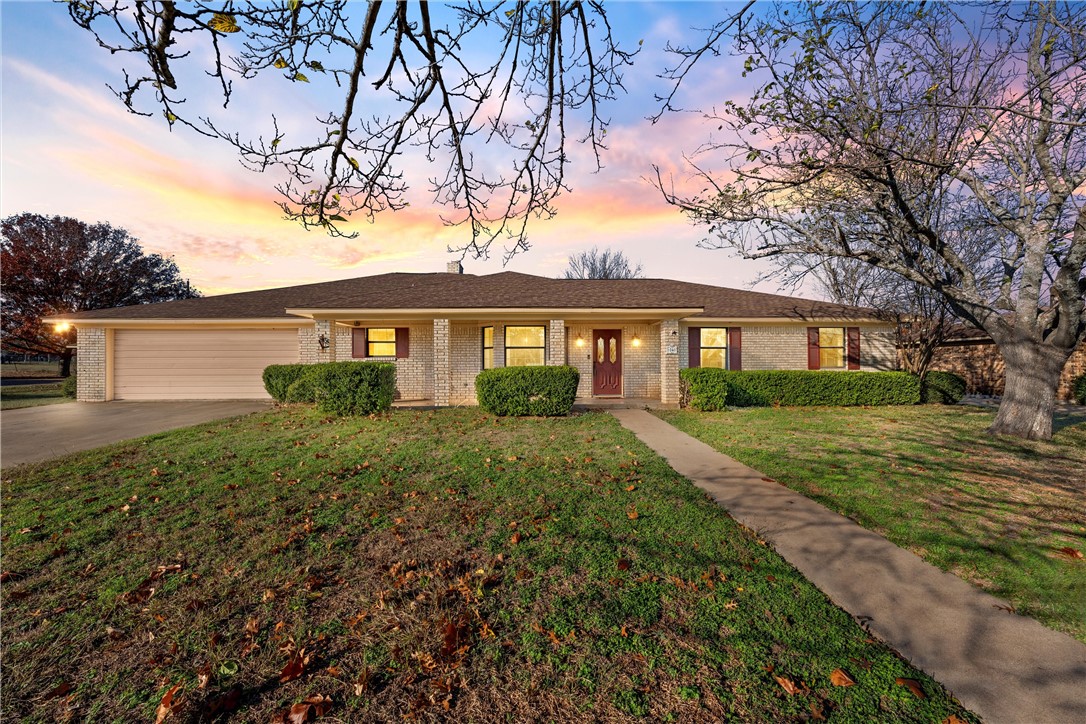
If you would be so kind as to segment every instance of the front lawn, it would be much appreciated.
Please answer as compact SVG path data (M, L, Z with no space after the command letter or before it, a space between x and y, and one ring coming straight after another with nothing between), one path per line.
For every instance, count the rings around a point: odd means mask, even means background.
M53 384L30 385L10 385L0 387L0 410L15 409L68 402L73 402L73 399L65 396L62 391L62 383L51 383Z
M1086 641L1086 493L1086 424L1063 418L1052 442L1031 442L985 435L994 413L970 407L927 406L882 408L747 408L718 413L663 411L656 413L668 422L789 487L849 517L941 567L1010 602L1017 611Z
M176 707L172 720L225 717L264 722L289 710L350 721L455 720L549 720L799 721L831 716L840 721L942 721L952 715L973 721L939 686L876 641L748 530L744 530L605 413L562 419L495 419L477 410L401 411L370 419L327 419L309 408L293 407L163 434L9 472L3 486L3 717L13 720L154 720L157 709Z

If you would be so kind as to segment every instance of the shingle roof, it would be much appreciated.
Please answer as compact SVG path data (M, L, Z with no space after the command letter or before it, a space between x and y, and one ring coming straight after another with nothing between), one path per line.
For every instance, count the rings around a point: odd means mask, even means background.
M161 303L64 314L63 319L193 320L220 319L299 319L286 313L285 309L462 309L506 307L515 308L612 308L617 309L704 308L693 317L817 319L875 319L873 310L787 296L663 279L585 280L554 279L513 272L504 272L488 275L436 273L392 273L351 279Z

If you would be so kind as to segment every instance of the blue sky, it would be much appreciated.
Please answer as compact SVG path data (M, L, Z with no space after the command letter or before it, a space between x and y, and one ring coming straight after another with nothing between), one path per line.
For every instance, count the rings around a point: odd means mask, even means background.
M92 36L71 22L62 3L0 2L2 29L2 158L0 211L4 216L25 211L107 222L129 229L149 250L175 257L184 274L206 293L220 293L396 271L438 271L451 259L445 248L464 243L464 230L444 227L425 193L428 167L418 159L407 159L405 171L415 189L410 210L379 216L376 223L357 223L358 239L332 239L284 220L275 204L274 178L241 169L231 147L180 128L172 131L160 114L149 118L130 115L106 87L120 80L123 60L98 48ZM626 94L607 106L603 114L612 118L603 172L595 173L581 151L575 151L569 192L558 200L555 220L535 222L530 231L531 250L514 258L505 268L549 276L561 274L569 254L596 245L620 249L643 264L647 275L742 287L752 281L765 266L737 259L728 252L696 248L701 234L646 181L655 162L681 181L689 175L682 162L713 130L695 113L675 114L653 126L645 117L657 110L653 96L667 88L656 76L671 60L662 52L666 43L694 42L702 35L694 29L726 15L736 4L614 2L606 6L617 36L625 46L644 48L625 76ZM244 130L269 128L272 111L287 128L300 127L324 109L338 106L337 94L315 83L303 87L270 75L255 82L237 81L237 96L225 113L208 86L206 94L193 75L189 102L229 126ZM706 109L730 97L743 98L750 89L737 61L723 56L703 65L683 89L683 106ZM468 273L489 273L502 270L501 251L495 247L489 260L465 260ZM775 292L771 282L757 288Z

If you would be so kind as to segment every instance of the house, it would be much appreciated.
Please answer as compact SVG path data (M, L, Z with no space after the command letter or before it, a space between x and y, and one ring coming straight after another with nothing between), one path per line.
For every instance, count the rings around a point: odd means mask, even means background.
M520 365L574 365L581 373L579 397L625 397L678 403L680 369L693 365L738 369L894 370L897 363L892 328L865 309L784 296L662 279L566 280L509 272L478 276L464 273L457 262L444 273L394 273L330 282L56 316L47 321L73 324L78 330L78 398L82 401L267 398L260 375L269 364L365 359L395 361L399 400L427 400L436 406L475 404L474 378L484 368Z
M955 328L935 350L930 369L955 373L966 381L967 394L994 395L1003 395L1005 381L1005 364L1001 352L989 335L982 330L964 325ZM1086 342L1079 344L1067 361L1061 374L1057 390L1057 399L1067 401L1074 400L1072 385L1077 377L1086 373Z

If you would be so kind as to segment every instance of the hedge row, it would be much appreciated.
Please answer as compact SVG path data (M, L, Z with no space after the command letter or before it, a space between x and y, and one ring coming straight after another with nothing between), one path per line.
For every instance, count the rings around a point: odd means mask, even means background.
M832 405L836 406L917 404L920 400L920 383L918 377L902 372L759 371L733 371L705 368L691 368L680 371L686 403L696 409L709 411L724 409L725 404L736 407L777 405L790 406Z
M967 383L963 378L953 373L941 371L929 371L925 374L921 387L921 402L928 404L932 403L943 404L958 404L966 393Z
M566 415L571 411L576 395L579 379L579 370L570 366L541 366L537 367L513 367L484 370L476 376L475 383L478 403L486 411L499 416L557 416Z
M390 409L394 397L396 382L396 366L387 362L333 362L317 364L272 365L264 369L263 377L265 388L274 399L280 402L315 402L322 412L339 415L369 414Z
M1086 374L1083 374L1074 379L1072 383L1072 393L1073 397L1078 404L1086 405Z

